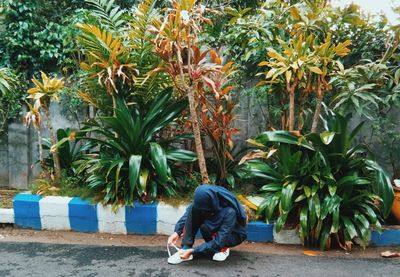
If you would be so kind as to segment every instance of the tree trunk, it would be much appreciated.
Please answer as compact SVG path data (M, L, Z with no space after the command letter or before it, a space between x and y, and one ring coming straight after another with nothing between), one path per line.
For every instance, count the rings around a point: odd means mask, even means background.
M38 142L39 152L39 160L42 167L44 166L43 153L42 138L40 129L37 129Z
M295 119L295 90L297 86L298 82L298 81L297 78L295 78L291 87L290 83L286 83L287 91L289 94L289 131L294 131Z
M294 98L294 89L290 89L289 92L289 131L293 131L294 129L294 111L295 107Z
M115 118L116 112L115 114L115 110L117 107L117 103L116 98L113 92L111 96L112 98L113 111L113 115Z
M207 170L204 152L202 144L200 127L199 120L197 115L196 102L194 92L194 87L192 83L190 87L186 82L183 68L182 54L180 48L177 49L178 63L179 73L182 84L184 86L183 91L187 94L188 98L190 114L191 118L192 128L195 140L195 145L196 151L198 158L198 162L202 179L202 183L209 183L209 178ZM190 61L191 59L190 54L190 50L188 52L188 60L187 62L189 74L190 77ZM188 47L190 48L190 43Z
M57 140L54 133L51 118L50 111L50 107L47 107L43 110L45 110L48 131L49 131L50 140L52 145L55 145L57 142ZM61 176L61 168L59 158L58 151L57 149L52 153L53 157L55 174L56 181L58 181Z
M306 96L306 92L303 91L301 95L300 104L300 108L297 125L297 130L301 131L304 125L304 121L303 119L304 113L304 109Z
M317 86L317 102L315 111L312 124L311 132L314 133L317 131L319 119L321 111L322 101L323 97L320 85L319 83Z
M196 152L198 157L198 161L203 184L204 183L209 183L209 178L207 170L206 164L203 147L202 145L200 127L196 109L196 106L194 93L192 89L189 89L187 92L189 102L189 106L191 118L193 133L194 133Z

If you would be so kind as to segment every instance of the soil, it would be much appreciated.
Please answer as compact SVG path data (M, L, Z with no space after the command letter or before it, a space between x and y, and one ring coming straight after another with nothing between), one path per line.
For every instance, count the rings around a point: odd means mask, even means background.
M12 225L4 225L0 227L0 242L6 241L9 242L33 242L59 244L97 245L102 246L131 246L162 247L166 247L167 236L159 235L150 236L132 235L117 235L94 233L80 233L68 231L41 231L17 229L13 228ZM272 243L263 243L245 242L234 249L238 251L252 252L273 255L289 255L293 256L304 255L304 250L312 250L314 255L326 257L364 258L377 258L381 259L380 253L386 251L400 252L400 247L386 247L376 248L370 247L365 250L358 248L354 248L352 252L348 253L338 249L334 249L327 251L321 251L314 249L307 249L301 246L295 245L284 245Z
M20 192L19 190L8 188L0 188L0 208L13 208L13 206L12 201L15 195Z

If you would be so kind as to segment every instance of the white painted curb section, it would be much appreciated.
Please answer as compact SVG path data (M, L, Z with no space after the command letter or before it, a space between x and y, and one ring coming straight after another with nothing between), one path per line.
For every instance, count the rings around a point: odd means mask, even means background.
M0 223L5 223L10 224L14 223L14 210L12 209L0 209Z
M273 230L273 234L274 242L280 244L290 244L301 245L301 241L299 237L298 232L296 229L286 230L281 230L278 234L275 230L275 227Z
M48 196L43 198L39 201L40 217L41 219L42 229L55 230L71 230L70 224L68 208L68 204L72 198L68 197L54 196Z
M125 207L119 208L116 213L111 210L111 205L104 206L101 204L97 204L97 209L98 227L100 233L123 234L127 234L127 231L125 221Z
M177 222L185 212L187 207L185 206L174 207L166 204L164 203L159 203L157 207L157 212L158 216L157 223L157 233L160 234L169 235L173 233L175 226Z

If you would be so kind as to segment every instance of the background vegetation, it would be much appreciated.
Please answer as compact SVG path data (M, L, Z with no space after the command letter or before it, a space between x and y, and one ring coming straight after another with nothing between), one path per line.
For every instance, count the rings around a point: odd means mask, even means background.
M334 237L343 248L348 250L354 237L361 237L365 242L371 225L378 227L388 215L393 197L391 180L400 176L398 109L400 88L400 26L391 26L384 16L364 14L355 4L336 9L324 0L290 1L273 0L265 1L216 0L212 1L178 0L164 1L151 0L135 1L110 0L62 1L42 0L38 1L2 0L0 23L0 130L4 130L5 122L19 115L22 104L27 105L26 124L35 127L40 148L39 162L43 170L42 177L35 185L35 191L41 193L84 194L115 208L122 204L133 204L134 200L153 201L159 197L185 195L202 182L211 182L239 191L258 193L265 199L258 211L261 218L276 221L278 230L291 224L297 227L304 242L317 243L325 249ZM238 98L250 96L257 100L255 104L263 113L262 127L265 132L250 141L249 149L236 147L240 131L236 126ZM74 114L81 129L53 130L50 105L58 100L66 110ZM49 139L42 137L42 115L49 131ZM88 118L81 119L77 116L82 109L89 109ZM392 173L389 177L382 167ZM359 126L367 125L361 132Z

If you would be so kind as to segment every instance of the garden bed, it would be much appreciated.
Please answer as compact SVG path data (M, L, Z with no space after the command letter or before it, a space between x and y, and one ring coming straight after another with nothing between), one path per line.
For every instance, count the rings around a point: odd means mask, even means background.
M8 188L0 188L0 208L6 209L10 209L13 208L13 201L12 201L15 196L16 195L20 192L19 190Z

